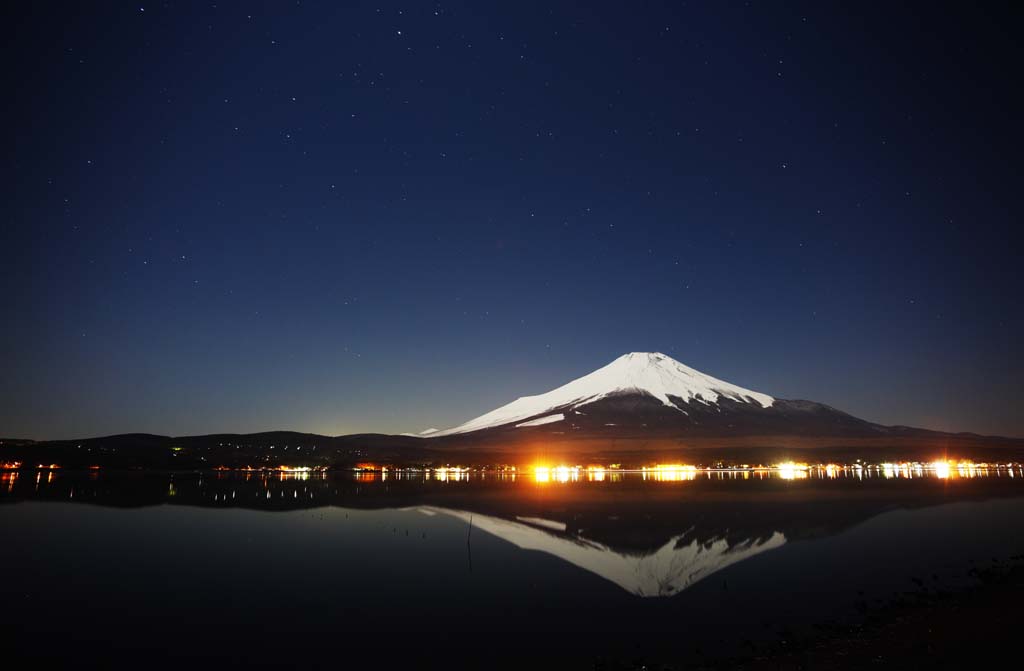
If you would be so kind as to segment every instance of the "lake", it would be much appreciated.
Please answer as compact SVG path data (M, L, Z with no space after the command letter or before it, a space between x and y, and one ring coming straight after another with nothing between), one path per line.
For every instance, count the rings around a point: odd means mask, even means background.
M1019 467L920 472L879 468L869 471L724 472L483 474L479 473L228 472L170 473L10 471L0 477L2 648L3 657L86 667L285 665L340 668L356 659L412 668L605 668L650 661L682 664L744 651L833 622L856 621L867 609L912 589L951 589L971 583L970 569L1024 553L1024 474Z

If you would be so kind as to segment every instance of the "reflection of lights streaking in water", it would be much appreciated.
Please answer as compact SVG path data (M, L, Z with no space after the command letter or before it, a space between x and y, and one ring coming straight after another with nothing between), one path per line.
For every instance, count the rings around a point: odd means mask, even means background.
M910 478L923 475L923 467L919 464L912 464L908 462L902 462L900 463L884 463L877 467L883 477L887 479L902 477L903 478Z
M1004 469L1010 477L1014 477L1015 464L1008 464L1004 467L1000 464L976 463L966 460L955 461L951 460L938 460L926 466L935 476L942 479L959 478L967 478L986 477L992 475L1001 477Z
M805 464L800 464L793 462L785 462L776 465L775 470L779 477L786 480L803 479L808 477L807 468L809 467Z
M554 469L555 478L560 482L564 483L569 481L578 479L579 468L571 468L567 466L559 466Z
M599 463L573 465L569 462L551 461L546 464L519 468L520 481L540 487L608 489L608 494L620 482L658 486L712 488L733 481L775 480L778 485L796 490L817 481L822 486L842 483L857 484L856 479L894 486L916 480L922 487L928 481L950 489L977 487L990 478L1002 478L1007 486L1021 483L1024 472L1020 462L976 462L966 459L941 457L941 453L929 461L891 460L886 462L840 463L808 463L789 461L768 465L747 464L693 465L674 463L618 468ZM198 485L207 499L219 502L236 498L210 487L221 487L230 482L249 482L259 487L259 498L294 500L313 498L314 487L323 481L349 478L349 472L367 491L379 484L386 488L401 480L428 482L437 489L469 486L469 482L482 482L493 479L508 484L516 473L507 466L490 468L457 466L431 467L404 467L391 464L372 472L326 469L319 467L282 470L275 466L248 468L211 469L198 474ZM52 495L58 488L67 499L70 486L75 500L95 497L93 481L101 471L97 469L37 469L30 467L21 471L0 471L0 500L18 495L31 496L35 483L39 496ZM172 486L164 479L159 486L168 503L195 496L195 481L176 477ZM104 482L114 477L102 470ZM688 480L696 480L696 484L683 484ZM236 496L243 497L244 489Z
M565 483L579 480L579 476L581 470L579 466L571 466L561 465L553 467L543 466L538 465L533 467L534 475L534 481L537 483L545 483L554 482Z
M588 481L595 482L620 482L623 478L623 471L615 467L608 467L601 465L591 465L586 467L585 471Z
M708 479L724 480L777 478L785 480L856 478L861 480L874 478L895 479L910 479L929 476L944 478L952 477L971 478L990 476L1003 476L1016 477L1017 464L996 464L978 463L963 460L927 464L906 461L871 464L854 463L850 464L823 463L815 464L789 461L767 466L710 467L679 464L661 464L641 467L635 470L608 467L600 465L580 466L557 466L539 465L532 467L535 483L572 482L585 478L590 482L618 482L636 473L644 480L667 482L692 480L704 473Z
M966 461L962 461L957 464L957 469L959 477L970 477L968 478L980 477L988 474L989 465L986 463L976 464Z
M698 470L696 466L681 464L658 464L652 467L643 467L642 474L644 480L650 479L654 481L668 482L683 481L691 481L695 479Z
M469 481L470 472L470 468L452 467L439 467L434 470L434 479L446 482L465 480Z

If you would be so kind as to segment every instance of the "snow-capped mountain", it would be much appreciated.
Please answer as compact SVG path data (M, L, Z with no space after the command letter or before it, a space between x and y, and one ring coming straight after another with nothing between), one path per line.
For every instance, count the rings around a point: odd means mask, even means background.
M544 394L522 397L508 404L458 426L446 430L430 432L429 437L435 437L463 433L517 423L519 427L541 425L564 420L564 410L575 410L609 397L626 394L648 395L665 406L686 414L692 401L706 405L717 404L723 398L742 403L756 404L763 408L771 407L775 401L773 397L728 383L691 368L664 354L658 353L635 352L621 356L602 368Z
M662 353L634 352L622 356L589 374L543 394L523 397L455 427L418 435L431 439L481 432L534 431L561 434L672 434L677 435L800 434L875 435L886 428L856 418L828 406L810 401L777 399L770 395L741 387L698 371Z

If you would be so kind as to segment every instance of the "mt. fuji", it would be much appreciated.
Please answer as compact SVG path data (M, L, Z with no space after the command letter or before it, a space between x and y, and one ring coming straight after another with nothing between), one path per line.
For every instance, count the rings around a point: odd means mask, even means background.
M428 440L471 434L477 435L530 430L566 435L631 435L664 436L811 435L878 436L905 431L899 427L887 427L862 420L823 404L804 400L786 400L738 386L698 371L664 354L656 352L634 352L623 355L593 372L543 394L523 397L455 427L419 434Z

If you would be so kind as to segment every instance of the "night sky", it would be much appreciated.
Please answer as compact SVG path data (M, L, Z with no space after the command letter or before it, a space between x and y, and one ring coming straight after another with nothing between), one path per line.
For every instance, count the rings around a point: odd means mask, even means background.
M759 3L596 4L512 3L160 3L28 3L5 14L6 148L0 279L0 436L54 438L141 431L173 435L288 429L334 434L450 426L525 394L544 392L630 351L661 351L714 376L782 398L812 398L874 421L1024 437L1020 219L1020 17L962 7Z

